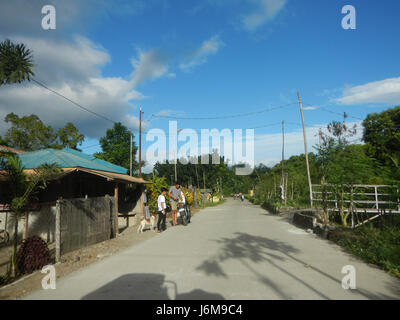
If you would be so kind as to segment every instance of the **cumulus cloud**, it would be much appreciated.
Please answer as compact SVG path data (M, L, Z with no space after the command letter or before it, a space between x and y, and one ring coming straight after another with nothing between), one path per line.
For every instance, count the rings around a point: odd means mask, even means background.
M373 82L368 83L363 85L352 87L345 89L343 93L343 97L335 99L338 103L346 105L366 104L375 103L400 104L400 78L391 78L385 80Z
M317 106L310 106L302 108L307 111L317 110L319 107Z
M135 69L132 75L132 84L135 86L142 84L149 80L155 79L164 76L168 71L168 63L169 57L159 49L154 49L147 52L143 52L139 50L139 58L132 58L131 62Z
M14 0L10 1L0 1L0 34L5 35L25 34L26 35L40 35L48 37L55 37L66 34L72 31L84 30L88 25L97 19L106 20L112 15L133 15L142 13L146 7L156 2L147 0L116 0L112 1L104 0L67 0L54 0L50 1L46 0ZM54 6L56 10L56 15L57 29L50 32L43 30L41 26L41 21L44 16L41 12L42 7L49 4Z
M280 162L282 157L282 133L276 133L272 134L255 135L255 153L256 164L263 163L268 166L272 166ZM302 129L285 133L285 158L287 159L296 155L304 154L304 139ZM327 124L320 124L307 127L307 136L308 152L315 152L314 146L319 143L319 139L318 132L321 127L324 133L326 130ZM357 125L357 132L355 136L349 139L351 141L359 139L362 137L361 122L346 122L349 127Z
M203 64L207 62L209 56L217 53L225 44L220 40L219 36L214 36L209 39L203 42L200 47L195 50L188 55L185 62L179 65L180 69L186 72L190 72L193 68L199 65Z
M275 18L277 14L281 11L286 4L287 0L253 0L256 6L256 10L253 12L242 16L241 21L244 29L248 31L253 31Z
M77 37L70 41L61 41L53 39L37 39L33 37L16 37L12 39L24 43L33 50L34 56L36 79L62 95L99 114L113 121L119 121L133 130L138 128L138 119L130 114L136 108L132 105L132 101L143 99L143 95L136 90L136 85L148 79L153 79L164 74L151 69L152 60L147 58L154 56L152 52L148 54L142 52L134 65L136 68L132 74L132 78L125 79L121 77L105 77L101 75L101 68L110 61L110 57L104 48L95 44L86 38ZM114 124L111 122L84 111L70 102L31 82L18 85L0 86L0 117L2 121L7 113L14 112L21 116L32 114L36 114L45 122L57 128L62 126L69 121L74 123L88 138L96 138L104 134L105 130ZM4 121L0 127L1 135L7 129ZM156 64L156 70L160 65Z

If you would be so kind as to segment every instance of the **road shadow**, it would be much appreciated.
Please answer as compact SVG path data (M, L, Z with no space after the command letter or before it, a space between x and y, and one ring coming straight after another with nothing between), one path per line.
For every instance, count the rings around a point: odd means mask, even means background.
M183 293L178 292L177 284L172 281L165 280L165 275L161 274L145 273L134 273L124 275L118 278L96 290L83 297L82 300L224 300L223 296L217 293L212 293L199 289L195 289L189 292Z
M305 262L295 256L301 251L296 248L284 242L275 240L260 236L256 236L240 232L236 232L232 238L223 238L215 241L222 245L220 251L214 256L202 262L196 269L204 273L208 276L213 276L226 278L230 278L224 271L222 265L224 261L231 259L238 261L257 277L256 278L267 287L271 289L282 299L292 299L290 292L283 291L278 283L272 279L254 269L250 263L263 263L275 268L290 278L295 282L300 284L314 293L322 299L331 299L317 287L312 286L295 274L288 271L283 267L281 262L288 260L298 263L299 268L308 268L321 275L327 279L334 282L341 288L341 280L338 279L313 266L310 266ZM360 288L356 288L355 292L367 299L396 299L384 294L376 294Z

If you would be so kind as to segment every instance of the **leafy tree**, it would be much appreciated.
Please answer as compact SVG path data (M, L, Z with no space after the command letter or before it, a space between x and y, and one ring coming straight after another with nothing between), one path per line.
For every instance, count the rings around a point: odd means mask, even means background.
M4 119L6 123L10 123L11 125L6 134L5 138L10 146L19 149L26 151L32 151L44 148L49 148L55 141L56 137L51 126L45 126L38 116L33 114L29 116L20 117L14 113L10 113Z
M95 153L94 156L98 158L112 163L123 167L129 169L130 165L130 143L131 133L125 126L120 123L115 123L112 129L108 129L105 136L100 139L100 144L103 152ZM133 140L133 146L132 151L133 173L138 169L138 163L135 159L137 148Z
M0 145L7 146L8 146L8 142L3 138L2 137L1 135L0 137Z
M368 183L375 175L375 171L378 167L374 159L366 155L364 146L358 146L350 145L348 139L356 134L356 126L350 128L345 124L346 115L345 113L343 122L338 122L334 121L328 125L328 135L320 131L320 136L322 143L315 148L318 150L318 162L320 166L322 175L323 192L325 195L325 183L333 185L326 190L333 191L339 207L339 214L343 225L347 227L347 220L353 208L353 187L355 184ZM347 205L346 199L351 201L347 212L344 211ZM350 200L345 196L346 191L350 191ZM324 206L326 216L327 206Z
M33 70L33 60L31 51L23 44L14 44L8 39L0 43L0 86L6 84L20 83L26 80L30 81L31 76L34 76Z
M168 191L169 190L169 186L167 182L165 177L160 177L156 176L153 172L153 174L152 178L148 180L153 183L150 184L146 187L148 191L147 195L148 197L148 204L150 211L150 212L155 213L158 211L157 202L158 197L161 193L161 189L165 187ZM169 199L169 195L167 193L166 196L166 200L168 204Z
M363 138L367 146L368 154L377 159L383 164L398 168L400 163L400 106L386 110L380 113L369 114L363 122L364 131Z
M3 176L5 179L4 186L4 190L2 190L2 197L5 201L5 203L9 203L12 214L11 218L14 220L14 235L12 261L12 270L14 277L16 274L16 270L15 266L18 240L18 222L25 214L29 209L29 205L35 197L35 194L40 190L46 188L46 182L61 172L61 170L55 164L51 165L44 165L38 169L35 169L33 174L28 177L25 173L21 162L18 156L10 155L5 155L5 161L2 161L0 169L4 170Z
M27 151L33 151L45 148L55 148L60 149L66 147L78 150L77 145L82 143L84 139L84 135L79 133L78 129L71 123L67 123L65 127L61 128L55 133L53 128L44 124L37 115L33 115L20 117L14 113L10 113L5 118L5 122L11 124L11 126L6 133L4 141L8 146Z
M62 148L66 147L81 151L77 148L78 144L81 145L84 140L84 135L79 133L78 129L70 122L65 125L65 127L61 128L57 131L57 141L58 139L57 145L61 147Z

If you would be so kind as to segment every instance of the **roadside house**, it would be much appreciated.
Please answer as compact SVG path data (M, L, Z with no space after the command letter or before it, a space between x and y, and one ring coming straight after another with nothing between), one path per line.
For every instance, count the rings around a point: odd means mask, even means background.
M24 238L36 234L41 236L48 242L53 242L55 234L56 201L62 198L64 211L69 213L62 214L62 228L67 229L77 238L85 232L90 239L79 239L64 252L82 245L83 241L86 245L114 237L118 233L119 225L125 221L129 226L129 217L141 214L141 198L145 185L149 183L143 179L127 175L127 169L72 149L66 148L61 150L55 149L46 149L18 154L26 173L31 175L34 170L45 164L56 164L63 172L53 180L48 182L46 189L40 192L32 205L32 211L26 217L21 230ZM0 170L0 200L2 204L2 194L4 190L1 186L6 177ZM4 214L8 213L3 211L0 215L0 220L6 221ZM7 229L11 232L10 220Z

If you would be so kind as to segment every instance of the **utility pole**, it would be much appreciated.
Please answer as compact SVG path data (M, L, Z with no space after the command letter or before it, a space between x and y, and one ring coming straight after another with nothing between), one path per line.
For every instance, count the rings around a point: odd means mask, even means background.
M309 185L310 201L311 207L313 207L313 202L312 185L311 181L309 164L307 146L307 142L305 124L303 110L302 103L299 91L298 93L298 98L300 109L302 121L303 130L304 142L305 153L307 170L308 181Z
M177 181L177 161L176 157L177 159L177 153L175 149L175 159L174 163L175 177L175 184Z
M133 149L132 151L133 145L132 146L133 142L133 135L131 131L130 140L130 176L132 176L132 172L133 166L132 155L133 157L132 153Z
M141 123L142 113L142 109L140 105L139 120L139 178L142 178L141 163L142 162L141 159Z
M285 178L284 161L284 146L285 142L284 135L284 121L282 121L282 171L281 188L281 197L285 204L286 206L286 201L285 184Z

